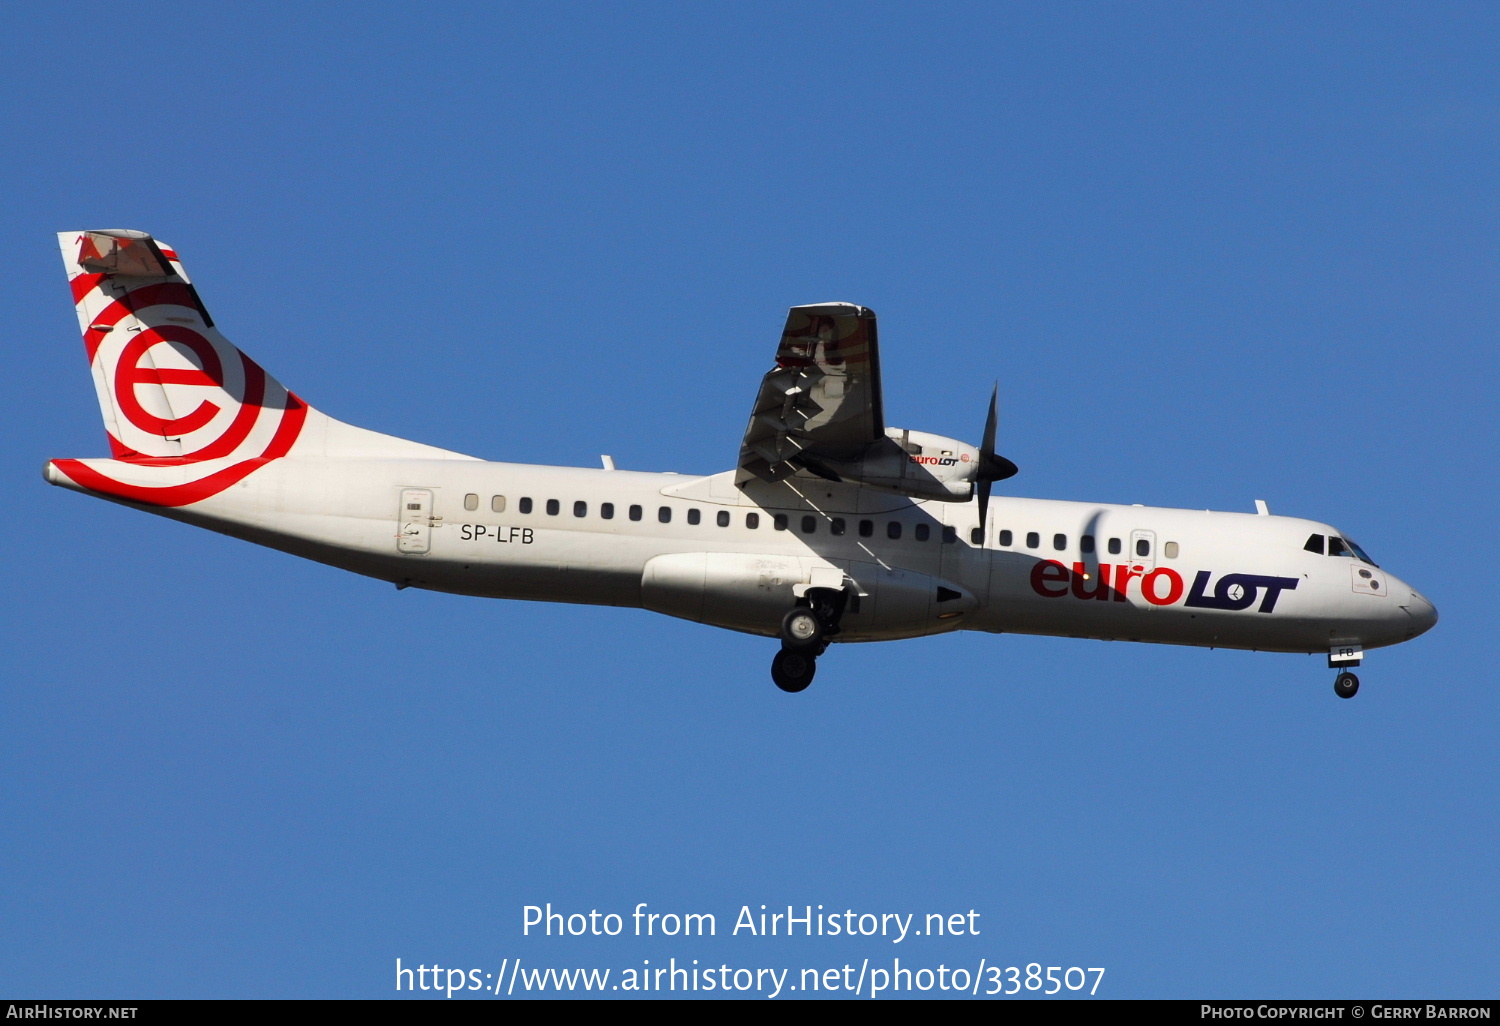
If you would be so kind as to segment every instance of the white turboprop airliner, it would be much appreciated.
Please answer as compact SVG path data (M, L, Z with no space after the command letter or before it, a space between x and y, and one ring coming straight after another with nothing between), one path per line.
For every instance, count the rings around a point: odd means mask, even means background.
M1318 521L1258 515L990 496L992 484L1017 470L995 451L995 397L980 446L884 425L874 313L846 302L793 307L754 405L736 469L704 478L614 470L541 466L487 461L341 423L307 406L219 334L173 249L138 231L88 231L59 235L113 457L52 460L44 470L49 482L397 584L476 596L640 607L690 620L779 639L771 676L784 691L805 689L827 644L908 638L965 629L1329 655L1337 695L1352 697L1362 650L1411 640L1437 622L1433 604L1375 564L1345 533Z

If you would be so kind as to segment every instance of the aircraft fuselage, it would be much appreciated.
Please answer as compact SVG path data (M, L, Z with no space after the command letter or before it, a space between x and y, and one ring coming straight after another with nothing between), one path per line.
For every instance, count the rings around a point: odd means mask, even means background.
M1309 537L1339 537L1331 525L1291 517L1009 497L996 497L981 536L973 504L915 500L853 485L807 478L735 487L732 472L706 477L461 460L283 459L271 462L236 485L188 508L141 508L400 585L476 596L649 608L718 626L775 636L779 611L796 601L791 590L819 565L843 571L862 597L844 616L840 641L876 641L962 629L1293 652L1322 652L1343 642L1370 648L1402 642L1429 628L1436 618L1430 603L1399 579L1360 559L1307 551ZM675 574L655 586L652 561L702 558L706 579L717 561L736 574L725 591L765 591L763 602L716 595L710 580L705 597ZM935 589L959 593L946 610ZM49 480L77 488L69 478L49 468Z

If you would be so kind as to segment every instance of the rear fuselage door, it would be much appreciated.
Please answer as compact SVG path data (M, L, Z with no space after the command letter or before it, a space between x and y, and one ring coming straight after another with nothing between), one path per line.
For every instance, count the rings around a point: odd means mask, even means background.
M433 494L430 490L406 489L401 492L400 505L398 516L398 551L410 554L424 554L429 551L433 504Z

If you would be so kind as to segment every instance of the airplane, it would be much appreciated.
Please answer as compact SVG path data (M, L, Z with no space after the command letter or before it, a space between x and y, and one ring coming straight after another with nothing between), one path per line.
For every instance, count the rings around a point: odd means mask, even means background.
M110 458L51 460L43 472L50 483L396 584L472 596L634 607L778 640L770 676L787 693L805 690L829 644L893 640L971 630L1327 655L1339 697L1353 697L1364 650L1412 640L1437 623L1433 603L1379 566L1343 531L1320 521L1272 515L1260 499L1255 514L996 496L992 486L1017 474L1016 464L996 453L997 385L979 445L884 424L875 313L845 302L792 307L753 406L735 469L703 477L618 470L608 455L599 469L493 462L343 423L307 405L220 334L174 249L142 231L94 230L58 234L112 454Z

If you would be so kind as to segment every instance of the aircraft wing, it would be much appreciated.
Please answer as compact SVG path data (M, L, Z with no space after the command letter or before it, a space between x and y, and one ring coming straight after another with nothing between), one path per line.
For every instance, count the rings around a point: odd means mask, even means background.
M884 437L875 312L847 302L791 307L777 350L775 367L764 376L742 444L736 479L741 484L753 477L774 483L802 468L824 476L832 475L821 467L825 461L839 462L854 459L866 446Z

